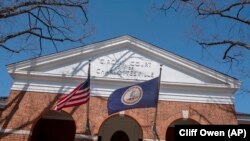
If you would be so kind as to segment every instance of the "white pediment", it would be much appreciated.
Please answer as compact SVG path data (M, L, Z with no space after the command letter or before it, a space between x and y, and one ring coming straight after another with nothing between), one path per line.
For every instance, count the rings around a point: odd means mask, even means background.
M25 72L30 73L34 72L62 76L75 76L86 77L88 66L88 60L91 59L91 76L94 77L118 79L146 80L159 76L160 63L163 65L162 72L162 81L169 82L198 83L196 84L223 84L236 87L239 85L238 80L205 67L191 61L144 42L129 36L123 36L121 37L82 47L63 52L42 57L14 64L8 66L9 73Z
M125 48L117 51L111 51L105 54L97 54L101 56L94 56L90 57L91 59L91 77L118 79L133 80L148 80L159 76L160 64L164 65L162 66L162 76L161 81L170 82L197 83L200 84L210 83L221 84L225 84L225 83L213 78L192 72L184 68L182 69L177 63L176 65L167 61L165 62L158 62L157 56L149 56L135 52L134 50L128 47L123 47ZM88 64L89 60L83 57L84 58L76 57L78 58L67 60L63 60L63 63L50 62L50 64L38 66L33 68L25 69L26 70L54 75L83 76L87 76L88 68Z
M221 103L232 103L233 95L235 91L239 88L240 82L233 78L176 55L130 36L123 36L109 40L62 52L33 59L8 65L8 71L15 81L11 90L22 90L57 93L68 93L80 82L87 77L89 59L91 62L91 94L95 96L104 96L108 97L115 89L123 87L148 80L159 76L160 65L162 65L161 85L160 96L160 100L166 100L196 102L205 102L212 103L217 100L222 101Z

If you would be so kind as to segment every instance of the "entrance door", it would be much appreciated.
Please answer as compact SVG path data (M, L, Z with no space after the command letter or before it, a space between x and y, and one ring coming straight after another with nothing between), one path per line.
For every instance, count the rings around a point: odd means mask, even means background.
M58 115L63 116L58 119L54 119L56 114L55 113L52 115L54 116L49 118L45 116L40 119L38 121L33 129L32 134L30 141L74 141L75 137L75 132L76 128L74 120L70 120L71 118L63 117L65 116L70 116L68 115L62 115L61 113Z
M110 141L129 141L129 138L127 134L123 131L116 131L112 136Z

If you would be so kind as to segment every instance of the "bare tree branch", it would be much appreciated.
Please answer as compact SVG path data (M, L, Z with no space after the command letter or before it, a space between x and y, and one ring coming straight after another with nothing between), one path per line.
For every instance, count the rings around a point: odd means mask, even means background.
M199 43L201 45L211 46L218 45L225 45L226 44L232 46L232 45L235 46L239 46L247 49L250 50L250 45L246 43L239 41L224 40L223 41L211 42L201 42L197 41L197 43Z
M19 53L21 51L10 49L12 48L9 48L2 44L0 44L0 47L11 52L15 53Z
M45 5L50 6L48 5L56 6L60 6L73 7L77 7L82 8L82 6L80 6L88 3L88 1L84 2L70 2L64 1L62 2L58 1L54 0L56 1L44 0L46 1L29 1L23 2L13 6L5 7L1 7L0 12L0 18L9 18L7 17L13 16L24 13L23 11L29 12L26 10L29 10L33 8L34 7L29 8L25 10L17 11L18 10L22 8L33 6L40 6ZM85 13L84 9L83 12ZM4 17L1 17L2 16Z
M242 77L242 81L246 81L247 84L243 84L241 87L241 92L243 91L247 93L250 93L248 82L250 78L249 71L250 67L249 66L250 40L250 17L249 13L250 9L250 0L226 1L222 2L217 0L180 0L162 0L161 6L158 1L158 10L164 10L165 14L172 9L178 9L178 6L181 4L190 11L189 14L193 13L194 19L198 22L194 22L193 28L194 30L190 31L190 38L194 40L197 44L204 48L210 56L215 57L214 54L209 52L208 49L213 48L221 48L215 53L217 58L217 54L221 53L222 60L215 59L218 62L223 63L227 63L229 67L227 73L231 73L238 76L238 77ZM233 69L237 71L233 73ZM209 24L203 24L207 22ZM206 25L211 24L208 26Z
M234 22L239 25L243 24L241 25L249 26L250 24L249 16L246 11L250 9L250 0L242 0L234 2L229 2L225 4L221 5L220 5L218 1L214 0L199 0L195 1L189 0L173 0L169 1L165 0L159 8L159 10L163 10L167 11L171 8L177 8L177 4L175 3L183 3L183 2L187 4L187 6L191 6L196 13L197 11L198 17L203 18L218 16L222 18L232 20L228 22ZM250 43L246 40L245 40L238 38L232 39L228 37L228 39L224 40L213 38L213 34L211 36L213 40L209 39L208 39L204 43L204 39L201 40L197 39L195 40L199 45L208 47L209 46L215 46L226 45L228 46L224 54L223 59L225 59L231 49L235 47L246 48L244 49L250 50ZM237 32L233 28L229 28L229 33L230 31L233 35L233 32ZM240 34L241 35L243 30L239 27L238 34Z
M232 8L234 8L238 6L242 7L242 6L250 4L250 1L248 0L244 0L239 2L234 3L227 5L229 6L225 8L220 10L222 12L226 12L232 10Z
M210 6L207 6L206 1L203 1L201 0L200 4L198 6L194 6L198 14L198 15L203 16L211 16L216 15L233 20L249 25L250 25L250 21L246 18L240 17L240 14L245 7L245 6L250 5L250 1L248 0L241 1L239 2L231 3L227 6L223 8L218 8ZM235 8L236 12L232 10L234 10ZM193 3L190 4L193 5ZM232 11L234 12L231 12Z
M81 42L88 34L84 33L83 27L85 26L88 21L87 14L85 8L89 1L79 0L23 0L15 1L10 0L10 1L1 3L0 14L0 26L3 25L12 28L9 24L5 24L6 21L11 21L14 25L19 23L17 19L20 18L24 21L23 25L19 25L19 28L13 28L13 30L5 29L7 30L0 31L0 40L1 48L9 51L15 53L19 53L18 49L19 47L8 44L8 41L18 39L23 36L27 36L26 39L26 43L33 39L37 39L39 43L38 47L39 51L39 55L41 55L43 50L42 42L46 41L50 41L53 45L56 51L58 51L57 42L65 42L63 41L77 42L81 43ZM77 36L76 36L75 32L78 32L79 30L83 32ZM27 14L27 18L26 23L24 19ZM74 13L75 17L72 16ZM80 28L77 30L78 26Z
M223 57L223 59L227 59L225 58L229 57L228 54L230 50L234 47L238 47L236 46L244 48L248 50L250 50L250 45L246 43L238 41L224 40L223 41L205 42L196 41L198 44L204 47L214 46L227 45L228 47L225 51ZM230 58L233 59L235 58Z
M239 14L242 9L242 7L237 13L237 15L235 16L233 16L225 14L221 11L207 11L199 9L196 9L199 11L199 15L204 16L218 15L222 17L230 19L241 22L245 24L250 25L250 21L246 19L243 19L239 17Z

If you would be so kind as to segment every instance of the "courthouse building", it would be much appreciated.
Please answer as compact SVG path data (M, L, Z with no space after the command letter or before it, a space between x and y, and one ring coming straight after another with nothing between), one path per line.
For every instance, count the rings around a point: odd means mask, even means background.
M162 64L162 71L157 113L156 124L157 134L160 139L169 141L173 140L173 130L175 125L188 124L197 124L201 125L216 124L238 124L237 118L234 109L233 101L234 95L241 83L236 79L169 52L153 45L130 36L124 36L65 51L7 65L8 72L12 77L14 81L6 104L0 115L0 141L57 141L86 140L113 141L117 140L122 141L138 141L143 140L147 141L154 140L155 136L152 132L152 127L154 119L155 108L144 108L125 110L108 116L107 105L107 100L110 94L116 89L142 82L159 76L160 64ZM90 129L86 132L87 104L78 107L66 108L59 112L53 110L55 104L59 97L69 93L80 83L87 79L89 59L91 62L91 94L89 106L89 117Z

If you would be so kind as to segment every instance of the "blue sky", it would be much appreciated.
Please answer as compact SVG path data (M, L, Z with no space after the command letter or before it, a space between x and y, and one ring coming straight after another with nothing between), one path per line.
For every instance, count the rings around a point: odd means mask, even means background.
M190 9L181 8L178 12L171 10L165 15L164 13L153 8L153 0L139 0L135 1L131 0L91 0L88 9L88 19L89 17L88 27L94 27L95 31L85 40L85 44L89 44L95 42L124 35L130 35L150 43L184 57L221 72L226 73L241 80L244 87L249 86L250 81L243 76L241 74L238 69L229 70L229 64L223 63L222 56L224 47L216 48L212 48L208 50L203 49L192 40L194 38L195 30L200 30L200 25L202 29L199 33L205 36L215 31L218 31L222 33L227 34L222 26L227 26L227 22L212 18L204 20L200 20L196 18L193 12L190 12ZM12 55L8 54L4 51L0 50L0 80L5 80L0 82L0 95L4 97L8 95L12 80L8 74L5 65L22 60L28 59L34 57L29 54L25 53L17 55ZM237 111L240 112L250 113L250 94L238 92L235 97L235 106ZM72 48L78 46L65 43L60 50ZM243 50L245 57L241 58L243 60L250 60L249 55L249 51ZM249 62L243 61L240 65L250 66ZM46 54L53 52L51 50L44 53ZM50 44L46 45L50 47ZM240 67L235 65L234 67Z

